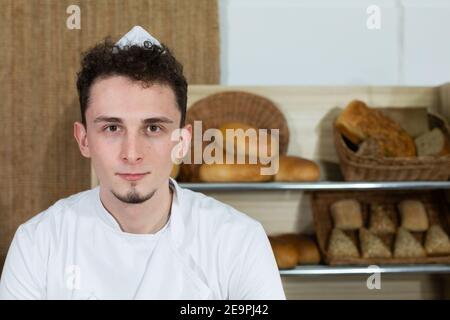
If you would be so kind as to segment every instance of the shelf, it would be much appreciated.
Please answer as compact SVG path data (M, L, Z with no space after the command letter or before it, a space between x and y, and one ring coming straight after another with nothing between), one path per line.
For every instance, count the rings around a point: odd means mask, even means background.
M332 190L419 190L444 189L450 189L450 181L417 181L395 182L339 182L319 181L321 182L289 183L276 182L256 183L180 183L180 186L186 188L196 191L277 191L290 190L309 191Z
M379 266L379 268L371 268L363 266L327 266L323 265L307 266L299 266L294 269L280 270L280 275L285 276L330 275L349 275L372 274L378 272L381 274L412 274L416 273L429 274L445 274L450 273L450 265L436 264L429 264L425 265L387 265Z

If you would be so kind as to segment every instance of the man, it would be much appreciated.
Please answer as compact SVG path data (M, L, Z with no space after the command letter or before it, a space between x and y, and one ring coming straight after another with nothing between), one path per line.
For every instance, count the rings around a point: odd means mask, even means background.
M99 180L99 186L60 200L19 227L9 250L0 284L0 298L8 299L285 299L275 260L263 228L259 223L230 207L204 195L180 188L169 176L173 165L172 152L178 147L177 157L182 158L189 148L192 128L184 124L187 98L187 84L180 65L167 48L139 27L135 27L115 45L107 41L91 49L84 55L77 82L82 121L74 123L74 135L83 156L90 158ZM182 127L182 133L178 141L172 141L172 133Z

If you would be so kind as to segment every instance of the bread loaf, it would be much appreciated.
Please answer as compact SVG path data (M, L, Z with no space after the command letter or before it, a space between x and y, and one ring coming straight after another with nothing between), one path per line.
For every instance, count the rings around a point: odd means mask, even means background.
M353 144L359 144L366 139L371 138L375 139L382 150L383 156L388 157L412 157L416 155L415 145L411 136L397 123L378 111L370 108L362 101L353 100L338 117L335 124L339 132L350 140Z
M297 250L298 259L297 264L301 265L310 264L319 264L321 259L320 252L315 240L312 236L303 235L299 234L284 234L277 237L277 239L288 242L294 244Z
M415 141L418 156L441 156L450 154L450 142L448 137L443 133L441 129L435 127L434 129L423 134L417 137Z
M279 156L279 169L274 178L275 181L284 181L288 182L303 181L316 181L320 179L320 170L318 165L314 162L309 160L294 156Z
M279 269L283 269L294 268L297 264L299 259L298 256L298 252L296 247L293 243L286 241L281 240L276 237L269 237L270 244L271 244L275 259Z
M201 181L206 182L264 182L272 180L274 176L268 175L262 175L261 170L262 166L258 164L201 164L199 171L199 177Z

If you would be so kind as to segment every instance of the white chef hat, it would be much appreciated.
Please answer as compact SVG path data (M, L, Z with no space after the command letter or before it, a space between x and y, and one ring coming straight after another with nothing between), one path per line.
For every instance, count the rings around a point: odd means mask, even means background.
M152 44L161 47L160 42L146 31L145 29L140 26L134 26L131 30L120 39L115 45L122 49L128 46L136 45L142 47L149 48Z

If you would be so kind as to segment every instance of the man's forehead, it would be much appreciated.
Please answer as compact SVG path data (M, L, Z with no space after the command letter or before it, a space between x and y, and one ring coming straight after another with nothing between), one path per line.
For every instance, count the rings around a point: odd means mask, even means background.
M93 87L89 99L87 111L87 116L93 120L99 117L108 118L117 118L122 120L116 120L116 122L130 122L143 121L150 118L160 118L164 117L169 118L173 118L178 116L178 108L176 98L170 86L153 84L149 87L143 88L139 85L138 90L131 90L125 86L132 84L125 79L114 78L110 82L100 83Z

